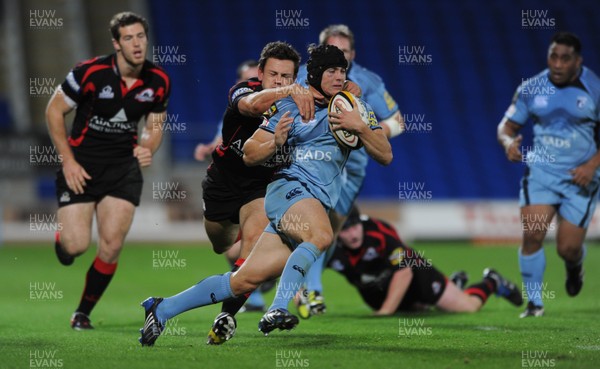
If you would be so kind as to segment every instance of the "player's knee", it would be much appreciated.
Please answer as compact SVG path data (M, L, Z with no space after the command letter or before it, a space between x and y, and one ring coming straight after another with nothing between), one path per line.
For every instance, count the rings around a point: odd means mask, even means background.
M319 250L323 251L327 249L333 242L333 234L330 232L323 231L321 232L317 232L312 235L311 236L307 241L315 245Z
M213 251L217 254L222 254L226 252L229 248L232 245L225 246L224 244L216 243L212 243Z
M116 261L121 251L123 244L122 240L115 238L102 238L99 243L100 244L99 251L105 261L109 262Z
M525 234L523 238L522 248L522 252L527 255L530 254L537 252L538 250L542 248L543 244L543 237Z
M63 250L67 253L72 256L77 256L82 254L86 251L89 246L90 241L89 237L79 236L70 236L61 234L60 243Z
M237 296L242 294L252 292L259 287L260 283L250 278L246 278L245 276L237 274L233 274L230 280L230 287L233 293Z
M563 244L558 246L557 250L560 257L566 260L576 260L580 257L582 248L581 245L565 244Z

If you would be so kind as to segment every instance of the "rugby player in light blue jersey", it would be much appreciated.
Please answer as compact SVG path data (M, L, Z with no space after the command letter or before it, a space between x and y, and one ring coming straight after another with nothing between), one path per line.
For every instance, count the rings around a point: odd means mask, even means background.
M359 136L370 156L380 163L386 165L392 161L391 146L374 117L368 126L361 118L356 108L349 112L339 105L340 113L328 113L327 105L331 97L342 89L345 80L347 63L342 52L336 46L322 45L311 50L308 64L310 91L314 95L322 94L323 98L315 101L315 118L304 124L297 108L290 96L278 101L271 106L263 124L244 145L244 162L248 165L260 165L278 154L289 159L288 166L276 172L276 177L267 188L265 200L265 209L270 222L247 259L237 271L209 277L177 295L167 298L149 298L143 304L145 311L145 322L140 341L143 345L153 345L165 326L167 320L185 311L214 303L253 291L263 282L281 276L274 302L259 323L259 328L265 335L275 329L293 329L298 323L298 318L286 311L288 304L302 284L306 273L322 252L332 244L333 233L327 213L337 202L342 184L341 173L350 151L338 145L329 127L329 122ZM221 329L226 330L225 339L231 338L235 332L236 325L235 318L230 315L223 315Z
M319 44L324 45L334 45L344 52L344 56L348 62L347 79L355 83L360 87L362 94L361 98L370 105L388 138L394 137L402 133L405 128L405 123L397 104L387 90L381 77L355 62L355 41L353 32L345 24L333 24L322 30L319 36ZM344 184L341 188L340 198L334 209L330 214L330 218L334 231L337 235L345 221L362 187L366 173L366 169L368 162L368 155L364 148L352 152L344 169L343 176ZM301 299L298 311L301 317L306 318L313 314L321 314L325 312L325 305L322 290L321 276L326 257L324 253L306 276L306 292L300 295ZM306 65L302 65L298 71L297 84L306 85L307 76Z
M519 254L519 264L523 280L523 286L529 301L525 311L520 317L542 316L544 312L542 297L548 292L543 283L543 276L546 264L543 243L546 233L552 226L552 220L557 212L557 250L566 267L566 291L571 296L576 296L583 286L583 262L586 252L583 244L587 229L595 210L600 180L600 152L598 148L597 128L600 121L600 79L590 70L582 65L581 46L580 40L572 33L560 32L553 37L548 50L548 68L523 82L518 88L512 102L498 128L498 139L505 149L508 159L513 162L525 161L527 165L526 171L521 183L520 199L523 239ZM530 119L533 123L533 146L521 148L522 136L517 133Z

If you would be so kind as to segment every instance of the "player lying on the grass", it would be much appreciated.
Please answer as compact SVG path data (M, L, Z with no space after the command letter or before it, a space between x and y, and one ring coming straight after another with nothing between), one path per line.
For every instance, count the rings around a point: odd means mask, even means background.
M542 297L543 279L546 263L543 243L554 216L558 214L558 226L556 238L557 252L564 261L566 272L566 289L569 296L577 296L583 285L583 263L585 256L584 242L587 230L595 210L600 186L600 155L597 132L600 121L600 79L589 69L582 65L581 41L571 33L561 32L553 36L547 55L548 68L523 82L518 88L510 105L498 127L498 139L504 148L508 159L513 162L527 162L527 168L521 182L520 201L523 239L519 254L519 264L525 290L529 301L526 309L519 317L542 316L544 312ZM522 152L520 131L529 120L533 121L533 146Z
M114 54L94 58L81 63L71 70L48 104L46 115L50 135L62 160L62 169L57 172L56 192L59 208L57 214L62 230L56 234L55 251L62 265L71 265L76 257L84 253L90 246L93 218L96 214L99 237L97 255L86 275L84 290L79 305L71 318L71 327L77 330L92 329L89 315L109 284L116 270L120 253L134 216L135 208L139 205L143 184L141 168L151 165L153 153L158 149L162 139L162 124L165 120L167 105L171 88L169 78L163 69L146 60L148 23L144 18L131 12L115 14L110 23ZM65 127L65 115L76 109L72 130L68 138ZM138 123L144 117L146 124L138 141Z
M381 77L355 62L356 55L354 34L350 28L343 24L333 24L320 31L319 40L320 45L334 45L344 52L344 56L348 62L347 79L356 83L363 89L360 97L370 105L388 138L392 138L402 133L405 128L405 123L398 106L393 97L389 94ZM337 235L362 187L366 174L366 169L368 162L368 156L364 148L352 151L344 168L344 182L340 189L340 197L334 208L329 215L335 235ZM324 253L307 274L307 280L308 298L314 309L318 308L325 312L325 306L320 279L323 269L323 260L325 256ZM304 84L307 76L306 65L301 65L298 74L298 82Z
M362 120L357 109L348 112L338 103L339 113L328 113L327 104L331 97L343 88L347 63L341 50L333 46L318 46L310 51L308 66L310 89L320 93L324 98L315 101L315 120L303 124L298 108L290 97L277 101L270 109L271 114L244 146L244 161L251 165L258 165L272 157L287 141L292 151L289 165L278 171L273 182L268 186L265 201L265 209L270 222L246 261L237 272L211 276L177 295L169 298L150 298L142 303L145 310L145 322L140 341L143 345L153 345L162 331L167 320L187 310L229 299L252 291L265 281L281 276L274 302L259 324L259 329L266 334L277 328L292 329L298 324L298 318L288 312L286 308L300 286L306 272L322 251L328 248L333 241L333 233L326 212L337 202L342 170L350 151L338 145L329 127L329 122L337 124L337 128L352 132L359 136L371 156L377 161L386 165L392 161L391 146L376 121L368 127ZM224 315L218 333L228 340L235 331L235 319L229 315ZM295 246L295 250L291 253L290 248Z
M374 315L390 315L399 311L412 310L419 310L425 307L434 306L441 310L449 312L475 312L481 308L492 293L505 298L513 304L519 306L524 302L519 290L515 285L501 276L497 271L488 268L483 271L483 280L462 290L466 280L465 274L458 288L454 281L448 279L432 265L430 259L425 259L418 252L404 244L400 239L395 229L384 221L359 215L358 209L354 206L338 237L337 244L328 263L329 267L344 275L349 283L356 287L363 299L374 311ZM298 293L295 300L302 318L308 318L315 312L311 307L305 295Z

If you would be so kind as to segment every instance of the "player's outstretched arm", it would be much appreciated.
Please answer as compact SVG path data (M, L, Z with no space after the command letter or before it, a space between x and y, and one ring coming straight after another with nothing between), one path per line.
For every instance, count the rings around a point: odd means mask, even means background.
M313 96L309 90L297 84L293 84L288 86L266 89L256 93L253 93L242 98L238 103L239 110L243 115L255 117L260 117L276 101L291 96L298 107L300 114L305 122L314 119L314 115L315 109Z
M508 159L512 162L518 162L522 160L522 155L519 147L520 147L522 140L522 136L517 133L522 129L520 125L510 120L505 117L499 124L497 130L497 138L499 142L504 148Z
M69 105L61 88L57 88L49 102L46 111L46 119L50 137L55 146L60 158L62 158L62 168L68 187L77 194L82 194L86 185L86 179L88 180L92 178L76 161L67 139L67 135L65 125L65 117L69 112L73 110L73 106Z
M244 154L243 158L244 162L247 166L256 166L264 163L276 153L277 149L282 147L286 142L293 120L290 116L290 112L286 112L276 124L274 134L263 129L258 129L244 144L242 150Z
M374 312L374 315L393 315L403 299L409 287L413 277L412 269L408 268L404 268L396 271L393 275L389 285L386 297L380 309Z

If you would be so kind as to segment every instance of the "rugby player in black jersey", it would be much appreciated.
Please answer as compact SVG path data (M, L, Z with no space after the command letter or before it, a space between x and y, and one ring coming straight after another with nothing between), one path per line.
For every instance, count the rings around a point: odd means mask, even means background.
M96 215L99 239L96 258L87 272L85 286L80 302L71 319L71 327L76 330L92 329L89 315L113 277L124 241L133 219L135 207L139 204L143 181L141 168L152 164L152 155L159 147L162 137L161 125L164 121L171 86L169 78L163 69L146 60L148 24L144 18L131 12L123 12L115 15L109 23L115 53L81 62L71 70L48 104L46 118L50 136L62 160L62 168L57 172L56 191L59 208L57 214L62 230L56 233L55 252L62 265L69 265L90 247L93 215ZM75 115L71 132L67 135L64 116L75 109ZM138 139L138 123L144 117L146 123Z
M399 237L395 229L384 221L359 215L358 209L354 206L338 237L338 243L327 265L346 277L347 281L356 287L364 301L373 309L375 315L392 315L399 311L418 310L431 306L447 312L474 312L480 309L492 293L503 297L518 307L524 302L519 289L513 283L505 279L495 270L488 268L484 270L483 280L462 290L466 281L466 276L463 272L449 279L433 266L429 259L425 259L423 254L405 245ZM296 304L305 297L300 292L295 298ZM303 318L310 317L310 308L307 308L309 314Z

